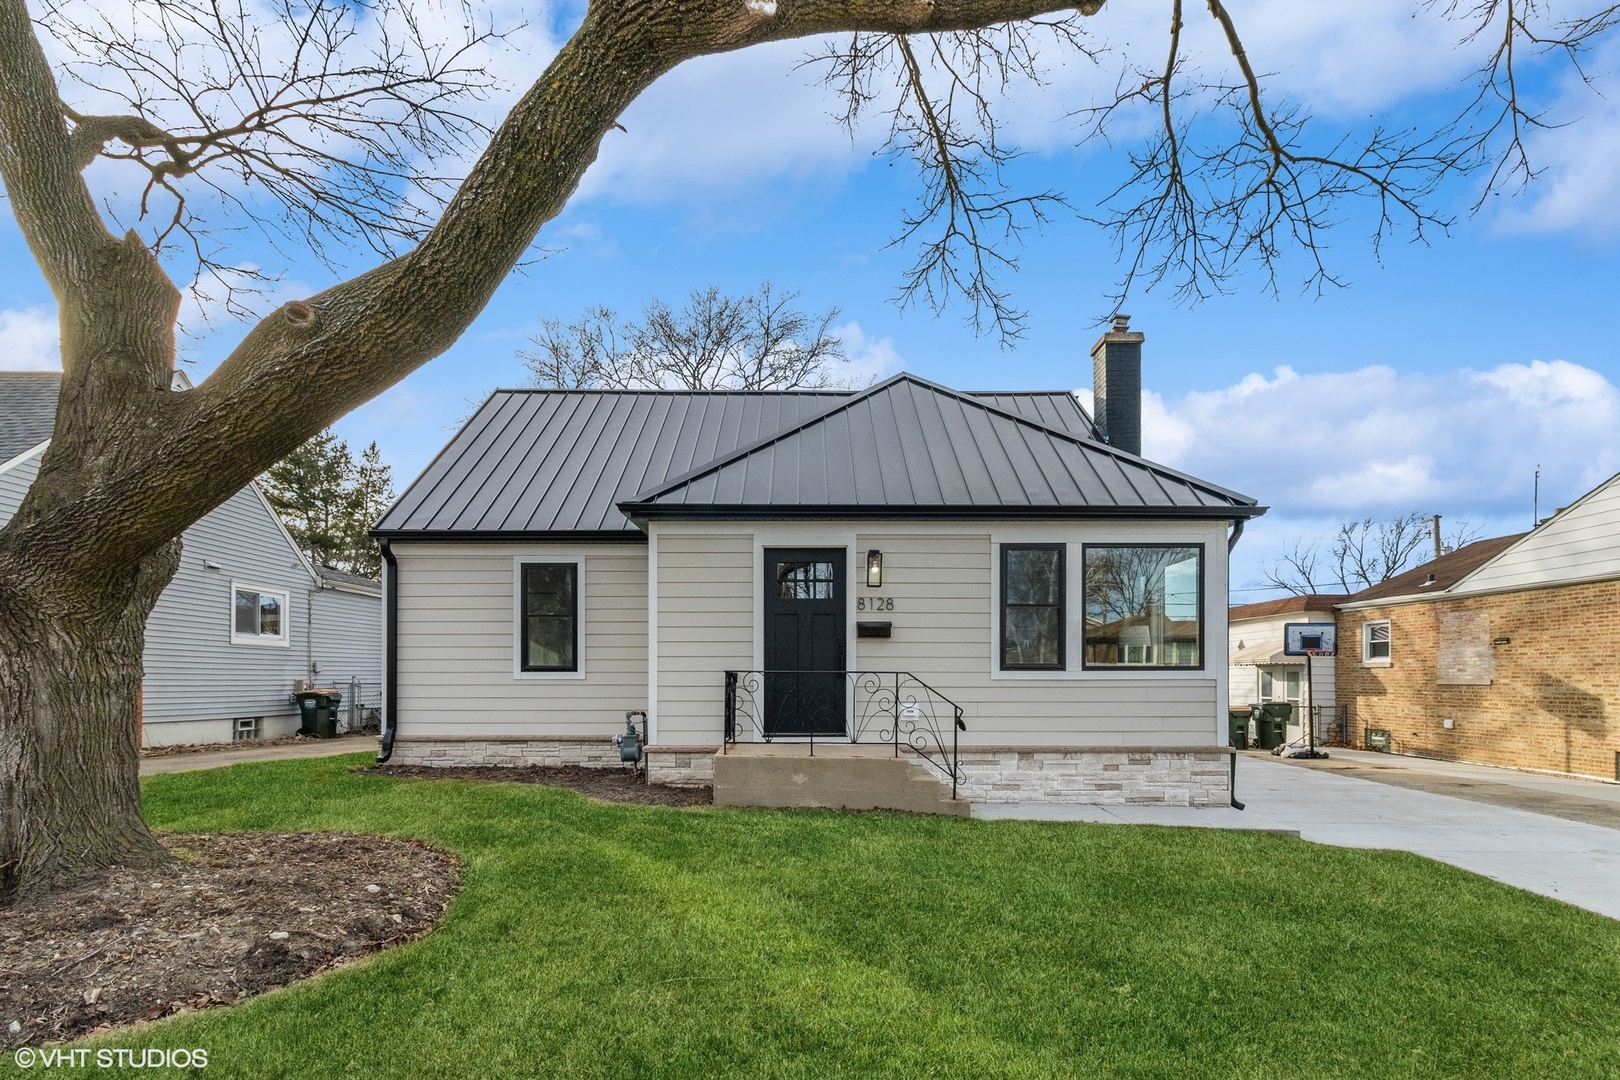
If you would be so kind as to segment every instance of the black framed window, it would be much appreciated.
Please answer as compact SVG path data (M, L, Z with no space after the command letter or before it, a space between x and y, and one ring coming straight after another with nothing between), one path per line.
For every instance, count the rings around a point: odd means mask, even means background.
M1086 668L1145 668L1198 669L1203 667L1203 545L1140 544L1136 545L1086 545L1083 550L1085 601L1083 661Z
M1003 544L1001 548L1001 669L1006 670L1062 670L1065 666L1065 547L1060 544Z
M526 563L521 565L521 671L578 671L578 563Z

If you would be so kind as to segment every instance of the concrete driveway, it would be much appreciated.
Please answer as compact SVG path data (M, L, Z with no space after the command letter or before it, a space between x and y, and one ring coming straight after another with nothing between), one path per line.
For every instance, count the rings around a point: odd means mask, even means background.
M1620 829L1372 780L1325 769L1239 755L1236 791L1247 810L1041 804L973 804L973 818L1074 821L1296 831L1303 839L1338 846L1409 851L1614 918L1620 918ZM1593 785L1603 802L1613 797L1606 785ZM1496 782L1512 785L1515 776L1496 776Z

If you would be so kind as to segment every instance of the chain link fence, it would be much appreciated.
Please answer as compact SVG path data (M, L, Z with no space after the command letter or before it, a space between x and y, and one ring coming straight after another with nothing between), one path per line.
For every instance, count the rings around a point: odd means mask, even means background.
M338 734L380 733L383 692L382 681L369 682L353 677L342 689L344 697L339 707L336 726Z

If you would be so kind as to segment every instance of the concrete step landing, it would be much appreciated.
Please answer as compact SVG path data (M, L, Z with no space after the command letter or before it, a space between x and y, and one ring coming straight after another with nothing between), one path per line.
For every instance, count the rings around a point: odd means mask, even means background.
M897 759L891 746L817 742L812 756L808 743L779 742L735 744L714 757L714 804L718 806L807 807L860 810L888 809L969 817L969 802L952 798L948 783L941 782L930 767L903 751Z

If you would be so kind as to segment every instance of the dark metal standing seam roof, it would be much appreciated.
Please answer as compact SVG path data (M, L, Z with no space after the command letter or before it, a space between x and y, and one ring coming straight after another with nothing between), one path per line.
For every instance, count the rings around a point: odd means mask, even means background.
M799 424L642 492L619 507L634 518L718 516L765 513L775 516L1121 516L1245 518L1264 512L1253 500L1082 437L1058 431L914 376L900 375Z
M590 535L638 540L642 535L617 507L619 502L858 397L853 391L574 391L500 390L493 394L386 513L374 531L384 537L438 537ZM1071 393L1053 391L983 395L1035 421L1089 437L1092 423ZM833 445L826 452L848 456L849 448Z
M50 439L53 433L61 379L60 372L0 372L0 465Z

